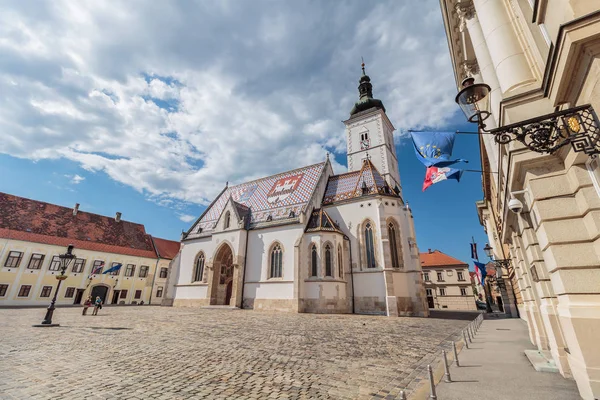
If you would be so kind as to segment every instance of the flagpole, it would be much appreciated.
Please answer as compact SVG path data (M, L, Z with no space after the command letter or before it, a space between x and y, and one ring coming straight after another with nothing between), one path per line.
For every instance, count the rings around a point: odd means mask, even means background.
M493 312L491 307L490 294L489 296L490 290L488 286L489 286L489 282L487 278L487 268L485 276L482 274L483 285L482 285L484 292L484 293L486 300L486 311L487 313L491 313ZM478 255L479 254L475 253L475 259L478 263L479 262ZM472 237L472 243L476 245L476 243L473 236ZM478 268L477 265L476 268Z

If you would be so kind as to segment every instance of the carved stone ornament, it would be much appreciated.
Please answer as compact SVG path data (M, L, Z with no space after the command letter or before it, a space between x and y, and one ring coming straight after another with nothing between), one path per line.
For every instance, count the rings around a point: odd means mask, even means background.
M455 6L455 10L458 16L459 20L459 29L462 33L466 28L466 21L472 19L475 14L475 10L473 5L472 0L464 0L459 2Z
M476 60L466 60L462 62L460 66L463 72L463 74L465 78L470 77L472 77L480 72L478 64Z

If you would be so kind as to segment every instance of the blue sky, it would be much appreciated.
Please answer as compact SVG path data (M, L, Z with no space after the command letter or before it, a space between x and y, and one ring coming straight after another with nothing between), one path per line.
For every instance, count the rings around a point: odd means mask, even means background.
M334 2L299 0L295 2L255 1L141 2L78 2L56 0L35 2L6 1L0 20L0 114L0 191L72 207L77 201L83 210L108 215L121 211L124 219L143 223L150 234L176 240L227 182L237 183L321 161L332 152L335 172L345 172L345 140L343 123L357 97L361 55L365 59L376 97L382 99L396 131L403 194L413 207L420 250L435 248L468 262L471 235L483 246L486 238L477 220L474 202L482 197L479 173L464 173L461 183L447 181L420 192L425 169L415 158L411 147L401 133L407 129L453 130L469 129L454 103L456 88L437 0L404 3L392 0ZM468 169L479 169L477 136L461 135L455 143L454 156L469 159Z

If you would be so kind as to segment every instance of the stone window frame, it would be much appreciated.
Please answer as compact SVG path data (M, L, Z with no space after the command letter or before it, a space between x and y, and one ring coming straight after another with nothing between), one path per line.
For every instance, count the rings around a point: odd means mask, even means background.
M322 276L326 278L335 278L335 274L334 267L335 263L334 260L335 256L333 251L335 247L331 241L325 241L322 245L321 253L322 255ZM330 258L329 256L330 270L331 274L327 276L327 264L328 260L326 250L327 252L327 246L329 246L329 252Z
M338 275L339 279L344 279L344 273L343 256L343 252L342 245L338 243L337 250L337 257Z
M111 267L109 268L112 268L120 264L121 264L121 268L114 270L109 273L112 276L119 276L121 271L122 265L122 263L115 261L111 263Z
M166 267L161 267L159 274L159 278L163 279L167 278L168 274L168 268Z
M101 260L95 259L93 263L91 273L95 275L96 274L101 274L103 271L105 263L103 260ZM102 267L98 272L94 273L99 267Z
M5 297L8 291L9 285L10 284L0 284L0 297Z
M135 300L141 299L142 295L142 290L135 290L134 297Z
M404 268L403 252L403 248L400 233L400 225L396 219L392 217L386 218L386 232L389 245L390 254L390 258L392 261L392 267L398 269ZM392 242L392 238L390 236L390 226L393 226L394 233L393 237L394 241ZM394 251L392 247L393 243L395 244L396 256L396 263L394 266Z
M443 271L437 271L436 273L437 281L440 282L444 282L445 280L444 281Z
M443 288L441 287L439 288L440 294L438 295L442 296L446 296L446 289L444 286Z
M377 226L371 218L366 218L357 226L357 237L359 241L359 254L360 270L366 269L369 270L374 270L380 267L381 264L378 261L380 255L379 254L377 243L378 243L377 239L378 235ZM368 267L367 257L366 236L365 231L368 224L370 224L371 228L373 243L373 249L374 267Z
M21 285L18 292L17 297L23 297L27 298L29 297L31 293L31 289L32 285Z
M158 286L156 292L156 296L157 298L161 298L163 294L163 290L164 290L163 286Z
M83 273L86 263L87 260L82 258L76 258L74 261L72 268L72 272L75 273Z
M60 256L56 255L54 256L53 256L48 267L48 271L59 271L61 266L61 262L59 257Z
M145 265L141 265L139 270L138 277L143 278L147 278L149 270L149 266Z
M44 285L41 290L40 293L40 297L43 298L48 298L51 296L53 287L49 285Z
M426 288L426 296L429 297L433 297L433 292L432 288Z
M460 287L461 296L468 296L467 289L466 287Z
M32 253L28 264L27 269L39 270L42 268L45 257L45 254L37 253ZM33 258L36 257L35 259Z
M22 260L23 256L24 253L19 251L9 251L9 252L4 264L4 267L9 268L18 268ZM9 266L9 261L11 261L11 262ZM14 254L19 254L17 255L12 255Z
M135 275L135 271L136 267L134 264L127 264L124 276L127 277L132 277Z
M230 226L231 218L231 214L229 210L227 211L226 212L224 218L224 228L222 229L228 229Z
M423 272L423 278L424 282L430 282L429 272Z
M200 250L197 254L194 260L194 266L192 271L191 282L198 282L205 283L206 263L206 256L203 250ZM198 262L202 260L202 264L200 268L202 273L198 274Z
M267 260L267 268L266 272L267 280L282 280L284 273L284 258L283 256L285 252L284 247L281 242L276 240L272 242L269 248ZM273 258L273 252L276 251L276 247L279 247L280 257L280 276L273 276L273 264L272 266Z
M125 299L127 298L128 290L126 289L122 289L119 294L119 299Z
M73 298L75 293L75 287L67 287L65 291L65 293L64 297L67 298Z
M319 278L319 256L317 243L311 242L309 246L309 255L310 253L309 260L309 277L314 278Z
M466 280L464 276L464 272L462 271L457 271L457 280L460 281L464 281Z

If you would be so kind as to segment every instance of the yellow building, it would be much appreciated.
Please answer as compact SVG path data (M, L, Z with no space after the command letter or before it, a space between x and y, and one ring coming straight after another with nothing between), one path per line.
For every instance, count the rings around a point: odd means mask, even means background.
M81 304L88 295L101 297L105 304L161 304L170 261L178 252L180 243L152 237L146 233L143 225L122 220L120 212L113 218L80 211L78 204L72 209L2 193L0 195L0 306L48 306L57 284L56 276L60 274L59 254L65 253L67 245L73 244L76 258L69 266L66 272L67 278L62 282L56 304L61 305ZM122 267L111 273L105 274L101 273L118 264Z

